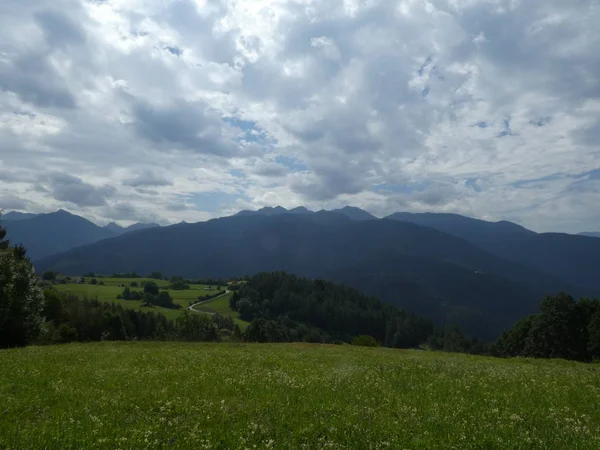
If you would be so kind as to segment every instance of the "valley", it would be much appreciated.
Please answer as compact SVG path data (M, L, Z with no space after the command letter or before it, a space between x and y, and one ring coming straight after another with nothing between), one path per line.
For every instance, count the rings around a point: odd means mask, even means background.
M179 317L187 310L197 313L220 314L231 317L244 329L248 323L239 319L239 314L229 308L229 302L232 292L226 291L226 287L222 286L199 284L191 284L188 289L169 289L169 282L165 280L160 280L145 278L81 277L84 282L69 282L56 284L55 288L60 292L75 295L82 299L96 299L101 302L118 304L124 308L159 313L170 319L175 319ZM128 300L121 298L124 288L129 287L133 289L141 288L145 282L155 282L162 291L167 291L179 309L175 309L158 306L143 306L141 300ZM218 294L221 293L218 297L206 300L204 297ZM91 284L92 279L96 280L96 284ZM199 304L193 308L190 306Z

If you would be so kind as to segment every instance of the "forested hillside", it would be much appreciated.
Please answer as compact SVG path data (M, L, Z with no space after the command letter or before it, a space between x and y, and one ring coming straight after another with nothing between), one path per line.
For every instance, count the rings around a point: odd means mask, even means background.
M231 298L231 307L240 313L241 318L245 320L264 319L276 322L283 327L286 335L279 340L309 340L315 342L323 342L338 339L350 342L352 338L361 335L370 335L386 346L403 348L414 347L427 341L434 331L432 323L391 305L384 303L373 297L366 296L353 289L321 280L309 280L281 272L257 274L241 285Z
M505 259L537 271L555 276L571 284L570 292L576 292L580 295L600 295L600 281L598 274L600 267L600 240L588 237L561 233L537 233L510 222L490 222L452 214L439 214L429 213L421 214L395 213L387 218L430 227L466 240L479 247Z

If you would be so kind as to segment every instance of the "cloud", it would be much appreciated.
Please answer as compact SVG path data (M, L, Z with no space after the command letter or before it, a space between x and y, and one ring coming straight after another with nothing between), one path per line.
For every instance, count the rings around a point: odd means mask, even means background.
M9 194L0 194L0 211L7 210L25 210L29 207L29 202L25 200Z
M48 178L48 184L50 192L56 200L68 202L81 207L92 207L105 205L108 198L112 197L116 192L115 188L108 186L97 187L85 182L79 178L65 173L53 173Z
M539 230L572 231L598 228L596 177L576 177L600 167L600 53L600 11L594 2L466 0L340 2L267 0L163 1L3 0L0 11L0 191L26 201L29 209L66 207L100 222L112 220L194 221L229 213L239 208L272 205L336 208L349 202L382 216L398 210L458 212L493 219L510 219Z
M127 186L138 187L170 186L172 183L164 177L150 170L147 170L140 173L136 176L130 180L126 180L123 184Z

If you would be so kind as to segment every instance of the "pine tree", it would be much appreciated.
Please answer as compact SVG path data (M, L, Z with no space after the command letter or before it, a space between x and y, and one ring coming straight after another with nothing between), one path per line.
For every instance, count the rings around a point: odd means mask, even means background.
M44 297L42 291L37 285L37 281L32 264L26 256L26 250L21 246L11 247L6 237L6 231L0 226L0 347L10 347L26 345L38 336L43 326L42 310L44 306Z

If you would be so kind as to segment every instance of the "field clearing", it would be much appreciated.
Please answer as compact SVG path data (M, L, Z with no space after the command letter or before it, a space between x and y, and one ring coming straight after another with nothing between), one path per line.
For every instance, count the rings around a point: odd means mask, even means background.
M150 308L141 306L141 301L117 299L124 289L121 285L129 286L132 291L136 290L140 291L144 288L138 287L130 287L130 283L134 281L139 284L143 281L155 281L160 286L167 286L169 283L163 280L137 279L97 278L98 282L103 281L106 285L79 284L75 283L63 284L58 284L54 287L60 291L74 294L81 298L87 298L91 299L96 298L100 301L118 304L127 309L131 309L161 313L171 320L181 316L190 303L196 303L199 296L211 295L227 288L212 286L212 290L206 285L202 285L192 284L188 290L167 290L175 303L181 305L182 309L177 310L159 307L154 307ZM222 304L218 304L219 310L213 310L209 304L203 305L206 312L212 313L217 312L226 316L230 315L240 323L247 324L239 319L239 315L228 307L228 297L226 297L225 308Z
M249 323L241 319L238 312L230 309L229 301L233 293L231 291L226 294L217 298L209 300L193 308L197 311L204 311L210 313L217 313L226 316L231 316L235 323L239 325L242 331L246 329Z
M600 366L561 361L509 360L419 351L301 344L205 344L145 342L114 343L105 342L5 350L0 352L0 448L54 449L71 448L175 448L186 449L211 448L312 448L525 449L600 449Z

